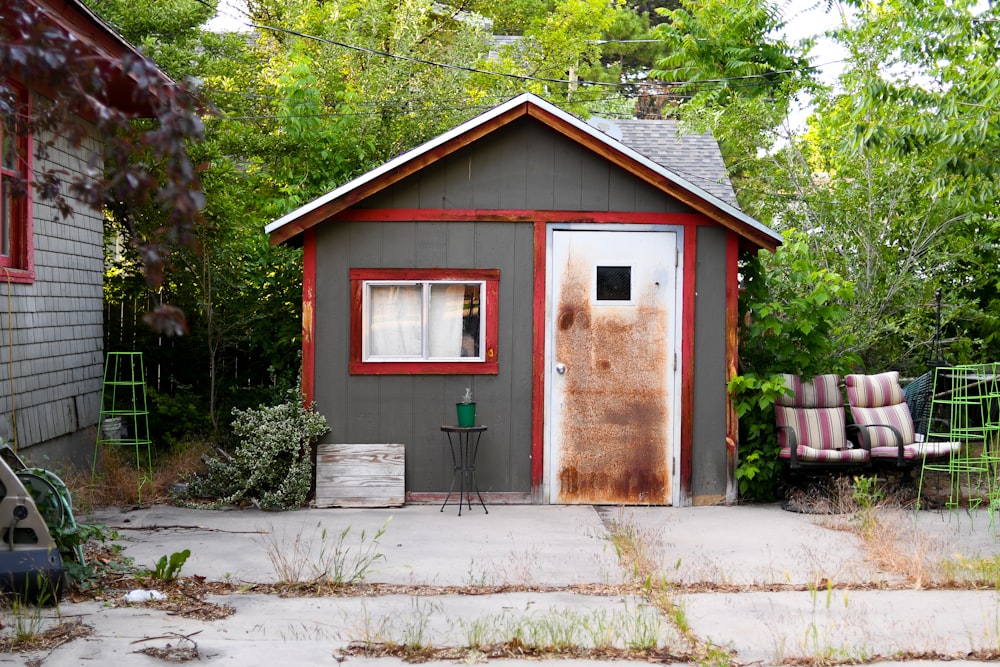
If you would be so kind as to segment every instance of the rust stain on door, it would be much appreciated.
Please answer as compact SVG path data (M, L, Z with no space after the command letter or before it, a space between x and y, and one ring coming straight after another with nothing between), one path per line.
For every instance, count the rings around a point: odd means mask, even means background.
M563 275L556 319L555 358L567 366L561 428L562 438L559 470L559 502L582 503L668 504L670 500L669 448L666 442L670 416L666 413L668 366L672 362L667 343L666 318L656 305L656 285L638 286L635 305L592 305L586 268L578 269L570 261Z

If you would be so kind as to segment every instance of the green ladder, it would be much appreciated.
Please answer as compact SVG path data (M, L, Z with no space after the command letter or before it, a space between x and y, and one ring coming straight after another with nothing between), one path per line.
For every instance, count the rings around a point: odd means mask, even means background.
M148 422L148 412L142 352L108 352L106 358L97 438L91 478L96 477L98 456L102 447L134 447L137 473L137 496L141 503L143 488L153 482L151 443Z

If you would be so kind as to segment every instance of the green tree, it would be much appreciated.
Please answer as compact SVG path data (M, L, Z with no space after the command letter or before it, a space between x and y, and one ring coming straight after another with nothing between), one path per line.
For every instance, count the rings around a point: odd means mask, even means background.
M788 229L784 245L772 255L763 251L761 257L745 257L741 268L745 288L740 300L740 374L730 382L729 389L740 423L739 463L736 472L741 496L756 500L773 501L780 480L781 468L773 408L776 399L785 392L781 373L793 373L808 377L826 373L843 373L857 361L844 351L850 335L844 328L849 319L849 312L844 305L852 300L853 286L839 275L817 264L810 251L808 235Z

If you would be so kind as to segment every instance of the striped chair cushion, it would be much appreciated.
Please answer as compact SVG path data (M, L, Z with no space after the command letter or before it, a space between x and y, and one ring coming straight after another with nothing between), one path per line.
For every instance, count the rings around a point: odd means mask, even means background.
M849 404L854 422L861 426L888 425L897 429L904 445L914 444L916 438L914 425L903 392L898 380L898 372L893 371L876 375L848 375L845 379ZM866 428L872 449L872 456L876 457L876 448L887 447L897 449L893 456L898 454L899 441L894 433L888 428Z
M777 405L802 408L842 408L843 400L840 390L840 376L833 374L816 376L812 380L803 382L798 375L788 374L783 374L785 385L792 390L791 394L784 395L777 400Z
M947 457L957 452L963 444L959 442L923 442L904 446L904 460L929 459ZM871 458L894 459L898 457L898 446L890 446L888 447L872 447Z
M864 463L869 459L868 451L860 448L835 450L831 449L818 449L801 445L797 449L798 459L803 462L858 463ZM788 459L792 456L789 447L783 447L779 454L780 458Z
M845 432L846 424L838 375L832 374L818 376L804 382L797 374L783 374L785 386L792 391L776 400L775 411L776 424L780 427L786 426L793 429L800 452L804 446L808 450L839 450L848 448ZM787 430L779 427L779 443L787 454L790 443Z

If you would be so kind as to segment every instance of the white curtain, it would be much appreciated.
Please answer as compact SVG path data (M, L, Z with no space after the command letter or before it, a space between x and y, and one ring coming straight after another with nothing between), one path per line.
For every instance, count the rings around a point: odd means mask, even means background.
M370 355L390 357L420 356L422 352L422 285L371 285L370 290L369 308L370 312Z
M462 355L462 333L464 300L466 286L462 284L433 284L431 288L429 308L429 357L434 358L456 358Z

